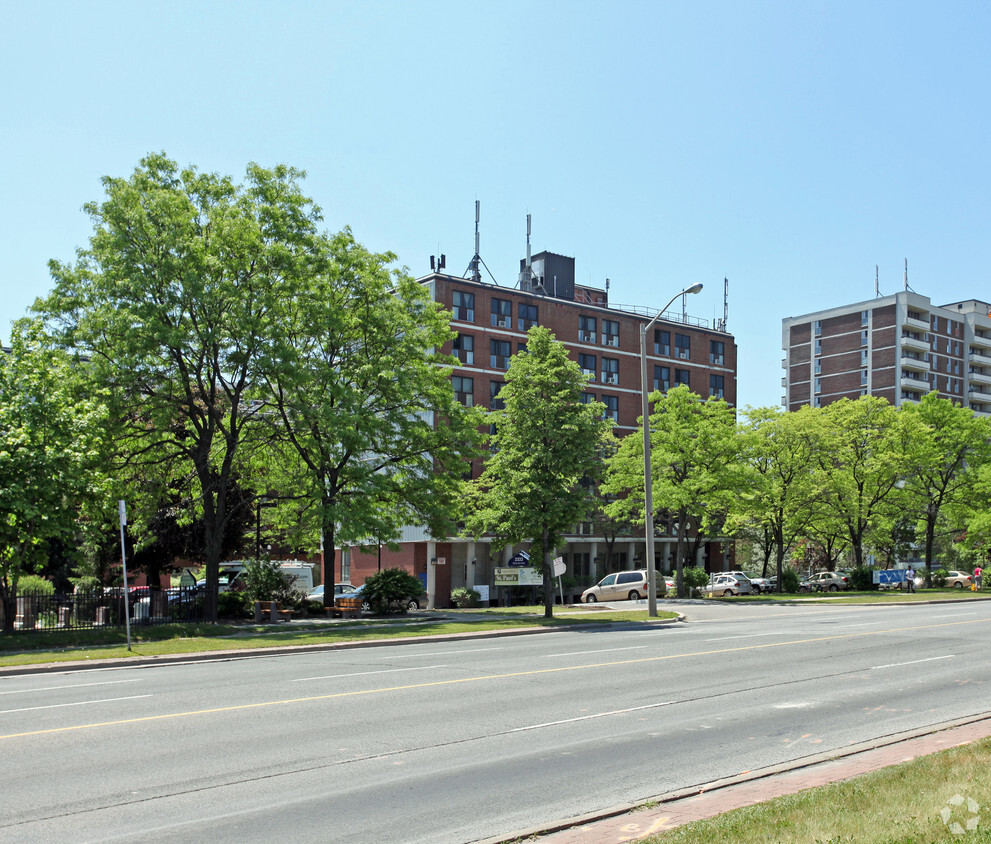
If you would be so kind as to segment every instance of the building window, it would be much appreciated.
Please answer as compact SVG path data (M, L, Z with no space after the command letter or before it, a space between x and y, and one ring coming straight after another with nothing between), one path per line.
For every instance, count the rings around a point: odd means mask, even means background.
M819 337L815 341L815 354L819 356L822 352L822 341Z
M816 394L821 393L821 378L814 378L814 390Z
M453 376L452 381L456 400L467 407L473 406L473 378L462 376Z
M491 325L495 327L511 328L511 309L511 301L497 298L491 299Z
M518 329L526 332L529 328L538 323L538 312L537 305L521 302L518 305Z
M822 407L821 406L821 397L817 395L813 397L813 407L818 408Z
M868 351L865 349L861 351L861 366L868 366Z
M580 395L579 400L581 404L589 404L595 401L595 394L593 393L584 392Z
M602 341L603 345L615 347L619 347L619 322L614 320L602 319Z
M867 386L868 382L868 369L861 369L861 377L860 381L862 386Z
M511 345L509 341L493 339L490 339L490 367L496 369L508 369L511 352Z
M580 353L578 356L578 360L579 366L584 374L592 376L591 377L594 381L596 374L596 356L588 354Z
M474 309L474 293L455 290L453 293L453 309L452 307L453 318L460 321L471 322L475 322Z
M618 397L603 395L602 400L605 406L604 418L608 418L618 422Z
M517 344L517 354L522 354L527 352L527 343L528 342L524 341Z
M690 371L686 369L675 369L674 374L674 380L675 384L683 384L686 386L690 387Z
M817 319L814 323L814 332L816 336L821 335L822 331L822 321Z
M656 366L655 364L654 369L652 390L666 392L670 389L670 368L665 366Z
M690 360L690 339L689 335L675 334L675 356L680 359L686 360Z
M579 315L579 342L595 343L596 338L596 317Z
M655 329L654 334L654 354L669 357L671 353L670 350L670 332L666 330Z
M504 401L498 396L504 384L504 382L498 381L490 381L490 399L489 406L490 410L502 410L505 406Z
M818 359L816 359L814 365L814 371L816 375L821 374L821 361Z
M712 340L710 343L710 351L709 360L710 364L722 366L725 361L725 345L723 341L718 341Z
M709 390L710 397L715 397L720 399L724 398L724 375L710 374L709 381L710 381Z
M460 334L454 338L452 345L452 353L462 364L469 365L474 365L474 335Z
M870 310L865 310L861 312L861 323L862 327L869 325L869 318Z
M861 332L861 345L865 347L868 343L868 332L869 331L865 330Z
M602 364L601 378L603 383L617 385L618 381L619 360L602 357Z

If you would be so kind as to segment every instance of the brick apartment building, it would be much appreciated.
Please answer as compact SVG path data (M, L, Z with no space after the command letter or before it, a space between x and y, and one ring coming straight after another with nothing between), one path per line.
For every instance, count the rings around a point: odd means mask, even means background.
M519 287L509 288L483 282L477 273L470 279L434 272L419 279L434 299L452 312L452 326L459 334L447 351L459 361L452 371L454 390L462 403L496 409L512 355L524 348L527 330L536 323L548 327L590 378L586 399L602 401L619 437L635 432L641 408L640 328L656 314L650 308L610 304L608 290L575 284L575 259L542 251L529 264L522 261ZM422 577L436 606L448 606L453 587L494 584L494 568L505 564L519 548L492 549L489 541L458 537L432 538L421 528L409 527L402 537L402 550L365 553L352 548L344 561L344 574L357 584L380 567L400 566ZM710 327L706 321L670 311L657 321L648 340L648 373L654 389L665 390L682 382L703 397L716 395L736 404L737 347L723 323ZM606 537L593 535L592 524L576 524L563 553L568 573L591 582L605 574ZM617 539L611 569L631 569L643 566L645 541L642 535ZM724 569L724 550L719 542L709 542L697 561L711 570ZM670 569L675 539L668 537L656 541L657 568Z
M805 405L822 406L844 397L873 395L885 398L895 406L917 401L931 391L982 414L991 413L991 304L973 299L935 307L928 298L906 289L899 293L782 320L784 405L790 411Z

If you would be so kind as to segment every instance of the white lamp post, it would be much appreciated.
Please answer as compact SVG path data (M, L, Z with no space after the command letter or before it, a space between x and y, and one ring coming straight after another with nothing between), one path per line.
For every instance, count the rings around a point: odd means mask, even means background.
M689 294L696 294L703 289L702 283L697 283L676 294L648 323L641 327L640 338L642 389L642 401L644 472L646 562L648 582L648 617L657 617L656 580L654 561L654 533L652 487L651 454L649 419L647 349L646 340L647 332L677 298Z

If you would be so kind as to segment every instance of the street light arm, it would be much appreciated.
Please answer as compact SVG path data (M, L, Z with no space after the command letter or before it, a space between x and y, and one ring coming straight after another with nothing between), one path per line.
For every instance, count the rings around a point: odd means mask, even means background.
M674 301L687 294L698 294L703 288L702 283L696 283L675 295L671 299L642 329L644 333L663 315Z

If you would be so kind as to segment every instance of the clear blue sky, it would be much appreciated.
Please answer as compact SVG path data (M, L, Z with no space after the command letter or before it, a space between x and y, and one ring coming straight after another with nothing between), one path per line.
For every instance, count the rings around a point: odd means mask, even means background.
M461 275L473 254L474 201L481 200L481 256L500 284L513 286L525 248L525 214L533 214L533 247L575 256L578 282L601 285L608 276L614 302L660 307L681 288L702 281L706 290L689 300L689 313L708 319L723 315L723 276L730 280L728 327L739 343L740 405L775 405L781 399L781 318L873 296L875 264L882 294L901 290L905 257L913 290L942 302L989 297L991 5L985 2L747 2L512 2L78 2L0 0L0 68L4 80L0 268L0 339L9 338L9 324L50 289L49 258L70 259L92 231L82 203L101 198L100 176L127 176L145 153L162 150L184 164L241 177L247 162L292 164L309 172L305 187L323 209L328 230L349 226L374 251L394 251L416 276L428 271L430 254L446 252L449 272Z

